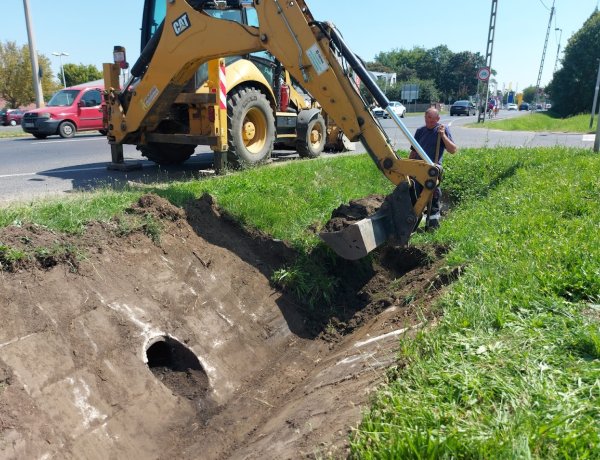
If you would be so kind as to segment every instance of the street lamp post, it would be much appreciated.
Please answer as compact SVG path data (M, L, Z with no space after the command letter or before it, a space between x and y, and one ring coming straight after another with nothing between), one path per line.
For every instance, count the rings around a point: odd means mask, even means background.
M66 82L64 73L64 69L62 60L62 56L69 56L69 54L61 51L62 52L53 52L52 55L57 56L59 56L60 60L61 71L62 75L63 85L66 89Z
M555 28L555 31L560 31L558 43L557 52L554 69L554 73L556 73L559 56L561 44L562 33L562 29L560 28Z
M33 86L36 97L36 106L39 108L44 106L43 91L40 79L40 73L37 50L35 42L34 32L30 15L28 0L23 0L26 23L32 71Z

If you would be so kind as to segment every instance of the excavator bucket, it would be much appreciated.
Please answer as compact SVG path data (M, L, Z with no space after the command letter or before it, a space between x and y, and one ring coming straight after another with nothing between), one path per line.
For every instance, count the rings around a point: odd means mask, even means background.
M350 260L356 260L364 257L376 248L390 241L397 245L402 246L406 245L418 221L417 217L414 211L409 192L409 183L405 182L398 185L392 194L387 196L382 206L374 214L346 225L340 230L321 232L319 237L342 258Z
M384 211L380 211L372 216L368 217L346 226L343 230L330 232L324 232L320 233L321 239L342 258L350 260L356 260L364 257L373 250L387 241L392 234L392 223L388 212Z

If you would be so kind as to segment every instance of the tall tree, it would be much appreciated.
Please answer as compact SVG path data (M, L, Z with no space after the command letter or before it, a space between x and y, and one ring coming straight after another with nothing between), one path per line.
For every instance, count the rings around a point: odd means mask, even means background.
M552 110L558 114L564 117L581 113L587 113L591 112L597 74L600 61L600 12L596 9L579 30L569 39L564 51L564 57L562 61L562 66L554 75L552 80L545 90L550 96L553 103Z
M448 99L443 92L445 77L445 72L448 68L448 64L454 53L445 45L440 45L427 51L433 63L433 68L432 73L428 78L434 79L436 85L441 94L442 99L446 100Z
M6 100L9 106L14 108L31 104L36 100L33 84L32 71L28 46L24 45L20 47L13 41L8 41L4 43L0 43L0 96ZM41 76L42 89L46 98L52 94L56 89L56 85L53 81L53 76L49 59L43 55L39 55L38 60Z
M421 47L415 47L411 50L401 49L395 49L389 52L382 52L375 56L375 61L388 67L393 69L399 74L411 74L413 78L426 79L431 79L436 67L434 57L429 51Z
M440 90L445 102L452 102L458 99L466 99L470 96L475 94L477 90L477 70L484 64L484 60L481 54L467 51L453 54L448 61L443 73Z
M63 66L66 86L72 86L100 79L102 78L102 73L93 65L76 64L68 63Z
M523 101L528 103L532 103L535 101L536 95L536 90L537 90L536 86L530 86L523 89Z

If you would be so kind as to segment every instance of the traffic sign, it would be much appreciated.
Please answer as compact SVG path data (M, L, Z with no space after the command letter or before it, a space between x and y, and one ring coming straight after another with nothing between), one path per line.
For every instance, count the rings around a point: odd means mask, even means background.
M479 69L477 73L477 78L482 81L488 81L489 78L491 73L489 67L483 67Z

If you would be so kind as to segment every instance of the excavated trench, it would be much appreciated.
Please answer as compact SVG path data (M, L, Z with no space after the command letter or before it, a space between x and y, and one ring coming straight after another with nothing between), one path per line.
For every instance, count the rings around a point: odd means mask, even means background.
M90 224L81 236L64 236L36 226L14 226L0 230L0 318L0 458L188 458L192 459L253 458L346 457L348 432L356 427L372 393L384 379L386 367L398 363L398 339L434 321L438 313L431 307L441 289L458 275L439 275L446 248L385 248L369 262L340 262L330 269L339 282L333 307L310 309L300 300L270 284L272 271L293 262L295 253L283 243L241 229L206 196L190 204L184 211L153 195L146 195L119 221ZM132 222L148 222L147 216L161 223L160 242L153 228L135 227Z

